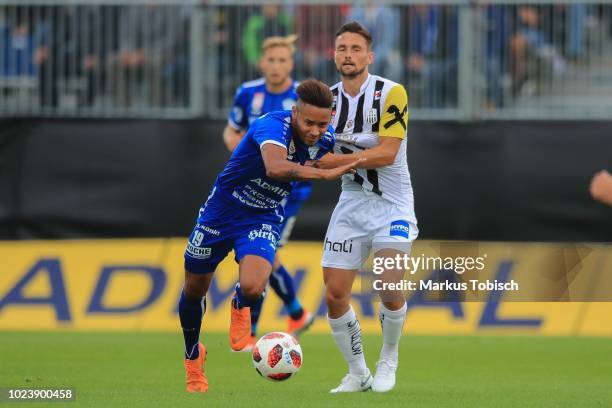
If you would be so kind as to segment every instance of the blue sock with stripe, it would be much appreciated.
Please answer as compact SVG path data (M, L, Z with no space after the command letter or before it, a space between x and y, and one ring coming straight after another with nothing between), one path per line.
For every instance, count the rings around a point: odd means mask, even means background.
M278 269L271 274L270 279L270 285L278 296L281 298L291 318L297 320L303 315L303 309L299 301L296 296L292 277L284 267L283 265L280 265Z
M199 346L198 348L200 330L202 319L206 309L206 297L196 300L187 299L183 291L181 294L179 302L179 316L185 343L185 358L194 360L198 358L199 354Z

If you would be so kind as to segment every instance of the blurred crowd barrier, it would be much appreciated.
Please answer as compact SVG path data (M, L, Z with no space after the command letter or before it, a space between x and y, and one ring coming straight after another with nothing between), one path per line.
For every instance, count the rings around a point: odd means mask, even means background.
M43 241L0 242L0 330L178 330L177 304L183 283L183 254L187 239ZM518 282L519 292L481 291L478 300L458 300L462 295L454 292L444 301L440 301L440 290L415 290L406 293L408 316L404 329L408 334L466 334L584 336L612 336L612 279L609 273L612 268L612 246L601 244L552 244L534 243L448 242L417 240L412 250L413 257L429 256L454 257L483 256L485 269L462 275L479 281ZM325 293L320 264L323 242L291 242L280 251L284 265L293 276L297 292L303 305L318 316L311 331L326 334L329 330L326 316ZM207 296L207 307L203 331L228 332L231 303L238 274L232 253L218 267ZM379 333L378 300L371 285L372 271L364 267L354 287L351 300L365 333ZM286 317L282 302L275 296L267 296L260 321L261 332L283 329ZM441 272L458 276L459 268L453 269L420 268L426 282L441 282Z
M226 115L236 88L243 81L257 78L261 41L268 36L296 33L299 37L294 76L298 79L314 76L330 84L339 80L333 63L334 35L341 23L355 19L368 27L374 38L375 61L370 71L404 84L409 91L412 119L607 119L612 109L612 0L595 2L438 0L432 2L405 0L351 4L336 1L316 2L206 1L140 0L4 0L0 5L0 116L50 116L179 118L202 117L222 120Z

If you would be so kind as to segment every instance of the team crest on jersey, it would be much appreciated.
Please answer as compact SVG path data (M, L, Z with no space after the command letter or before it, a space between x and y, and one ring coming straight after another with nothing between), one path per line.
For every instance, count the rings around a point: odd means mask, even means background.
M291 139L288 151L288 155L287 158L288 160L292 160L293 158L293 156L296 152L296 148L293 139Z
M261 113L263 107L264 99L264 93L262 92L258 92L254 94L253 99L251 105L251 114L259 116Z
M282 105L284 110L290 110L294 105L295 107L296 101L293 99L289 98L282 100Z
M382 95L382 90L378 90L374 92L374 100L380 100Z
M354 124L353 121L354 120L349 119L346 123L346 129L352 129Z
M366 112L366 116L365 120L368 124L372 125L376 123L378 119L378 114L376 109L375 108L371 108Z

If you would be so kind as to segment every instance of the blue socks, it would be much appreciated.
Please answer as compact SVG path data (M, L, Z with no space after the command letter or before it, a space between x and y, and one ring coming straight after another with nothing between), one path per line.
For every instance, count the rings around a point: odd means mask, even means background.
M258 304L261 309L261 304L263 300L265 294L265 290L259 298L254 300L248 298L244 296L240 287L240 283L237 283L235 289L235 295L232 301L233 307L239 308L248 307L252 308L257 307Z
M250 307L251 325L251 335L255 336L257 325L266 293L265 289L262 294L258 299L254 301L245 297L241 290L239 282L237 283L235 289L235 295L232 301L232 305L237 308Z
M185 358L194 360L198 358L199 354L199 348L198 346L200 330L202 319L206 309L206 296L199 300L191 300L186 297L182 290L179 302L179 316L183 332L185 344Z
M281 298L288 312L292 319L296 320L302 317L303 309L296 297L293 281L287 270L285 269L283 265L280 265L278 269L271 274L270 279L270 285L278 296Z
M256 335L256 331L258 322L261 312L263 306L263 302L266 295L265 289L262 295L256 303L252 306L251 307L250 311L251 319L251 335L254 336Z

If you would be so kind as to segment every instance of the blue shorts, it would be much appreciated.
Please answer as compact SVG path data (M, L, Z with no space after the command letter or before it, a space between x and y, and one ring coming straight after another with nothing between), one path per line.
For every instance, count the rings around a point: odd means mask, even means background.
M266 212L255 212L236 205L222 198L218 194L209 199L206 205L201 209L195 226L189 238L184 256L185 260L185 268L188 272L201 274L214 272L218 265L233 248L235 254L235 259L238 263L245 255L255 255L264 258L273 266L277 245L280 238L280 227L283 220L282 208Z

